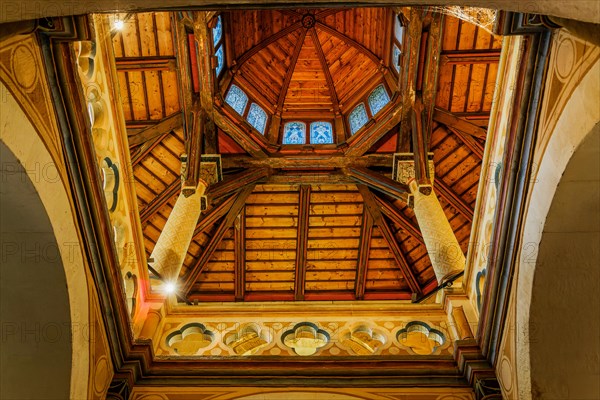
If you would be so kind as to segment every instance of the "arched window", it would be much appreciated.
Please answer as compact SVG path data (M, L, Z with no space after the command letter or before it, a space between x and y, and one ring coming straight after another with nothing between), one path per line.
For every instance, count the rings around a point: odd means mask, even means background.
M220 46L216 52L217 62L216 72L217 76L218 76L223 68L224 62L224 53L223 46Z
M286 123L284 127L284 133L282 143L285 144L306 144L306 124L299 121L295 121Z
M400 72L400 56L402 51L403 45L404 27L401 21L402 17L401 14L396 14L394 18L394 36L392 39L392 65L397 72Z
M267 119L267 115L263 109L255 103L251 103L247 117L247 121L256 129L263 134L266 126Z
M243 116L245 111L248 100L247 96L237 85L232 85L229 90L225 99L226 103L230 105L237 113Z
M371 93L368 98L369 105L372 115L375 115L382 109L390 102L390 98L383 84L376 87Z
M350 114L348 118L349 118L349 122L351 134L355 133L363 127L368 121L368 117L366 109L364 103L359 103L353 110Z
M213 37L213 42L215 49L218 45L222 37L222 22L220 14L217 18L217 22L216 26L212 29Z
M328 122L319 121L310 123L310 144L333 144L333 131L332 124Z
M221 15L217 16L217 22L214 28L212 28L213 44L214 53L217 58L216 73L217 77L219 76L223 68L224 64L224 54L223 33L223 29Z

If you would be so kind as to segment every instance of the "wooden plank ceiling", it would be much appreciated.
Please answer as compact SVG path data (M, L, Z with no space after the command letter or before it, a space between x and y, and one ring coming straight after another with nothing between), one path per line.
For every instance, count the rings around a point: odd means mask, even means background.
M335 160L323 158L308 164L275 153L262 162L246 153L236 139L219 129L214 147L223 157L225 181L208 189L209 207L200 218L179 279L187 301L365 300L410 299L413 294L426 295L438 285L413 211L396 192L377 189L377 182L391 178L391 153L411 150L410 137L395 123L367 152L352 159L346 158L342 150ZM307 115L332 117L336 106L343 106L367 80L382 81L385 70L374 59L388 60L393 10L385 8L312 10L317 18L313 35L302 26L303 10L242 10L222 13L229 56L225 67L235 72L233 80L265 101L267 110L274 112L279 105L286 117L301 118ZM113 44L121 100L129 134L137 197L147 256L151 253L180 192L179 155L185 152L180 98L173 33L176 15L158 12L129 15L124 30L115 34ZM467 251L490 110L493 98L501 41L485 31L468 23L446 15L442 26L441 49L429 142L435 165L434 187L463 251ZM374 178L374 184L356 180L343 167L355 165ZM431 16L423 19L423 32L428 32ZM322 52L328 68L324 68L318 53Z
M392 21L392 10L385 8L354 8L356 9L294 10L279 11L259 10L252 11L244 10L223 13L230 44L230 53L234 63L234 83L245 90L264 107L272 113L280 112L283 119L303 117L311 118L334 119L334 111L346 104L350 106L358 91L365 86L372 88L383 80L383 71L379 66L386 58L389 41L386 36ZM315 22L305 22L308 14L314 15Z

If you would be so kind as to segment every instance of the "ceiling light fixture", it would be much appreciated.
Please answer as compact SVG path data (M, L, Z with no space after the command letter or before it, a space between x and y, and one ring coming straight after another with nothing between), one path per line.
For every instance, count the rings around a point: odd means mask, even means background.
M115 19L113 24L113 28L118 31L122 30L124 27L124 22L122 19L118 18L116 19Z
M175 283L171 282L168 282L164 284L164 289L163 289L166 294L171 294L175 293L176 287Z

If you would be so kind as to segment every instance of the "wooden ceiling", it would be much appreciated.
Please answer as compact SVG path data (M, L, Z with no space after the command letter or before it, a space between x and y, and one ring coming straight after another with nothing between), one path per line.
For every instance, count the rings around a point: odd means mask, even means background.
M354 99L365 86L371 88L382 80L384 70L379 66L387 64L387 48L390 42L389 33L392 24L393 11L386 8L355 8L315 10L306 9L277 11L273 10L239 11L223 13L226 35L230 38L233 82L245 90L272 114L280 113L284 119L297 118L312 118L333 119L336 111L348 112Z
M395 192L382 189L391 177L392 153L409 151L414 147L399 123L394 121L382 133L368 127L365 136L378 135L366 149L350 156L342 147L333 155L322 156L318 151L303 152L301 157L266 152L262 158L247 152L243 142L218 125L213 148L223 156L224 181L208 189L209 208L202 215L184 261L180 282L186 301L369 300L411 299L413 293L423 297L438 285L413 211ZM315 10L316 27L307 29L302 25L303 10L246 10L223 12L230 78L265 102L265 109L275 111L280 103L283 115L334 115L335 101L343 111L361 85L370 87L386 78L380 61L389 59L392 10L385 8ZM122 104L129 133L138 204L147 255L151 253L181 190L179 154L186 152L179 83L174 37L176 15L156 12L130 15L123 30L114 35L113 44ZM500 52L500 39L469 23L445 15L443 24L429 144L435 163L435 190L463 251L467 252L486 134ZM348 168L363 171L375 184L353 178ZM423 31L427 33L432 15L423 18ZM250 132L235 120L242 132Z

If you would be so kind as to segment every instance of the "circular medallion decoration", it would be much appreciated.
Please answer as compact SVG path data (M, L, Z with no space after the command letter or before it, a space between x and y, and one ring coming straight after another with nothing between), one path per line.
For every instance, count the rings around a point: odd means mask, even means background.
M512 388L512 379L511 370L512 368L509 360L505 355L501 361L499 379L506 392L510 392Z
M314 15L312 14L305 14L302 18L302 24L304 28L309 29L315 26L316 21Z
M559 43L557 47L556 64L556 71L560 79L564 80L569 77L574 67L576 58L576 50L574 42L569 38L564 38Z
M95 367L94 378L93 383L94 391L98 394L102 394L107 385L111 382L108 381L109 377L109 366L108 361L106 356L101 356L97 361Z
M12 55L11 64L14 75L17 82L25 91L30 92L33 90L38 79L37 66L34 55L29 47L24 45L20 45L13 50Z

